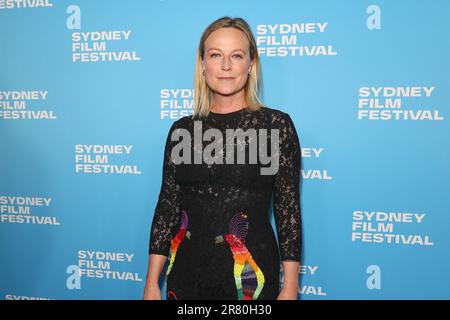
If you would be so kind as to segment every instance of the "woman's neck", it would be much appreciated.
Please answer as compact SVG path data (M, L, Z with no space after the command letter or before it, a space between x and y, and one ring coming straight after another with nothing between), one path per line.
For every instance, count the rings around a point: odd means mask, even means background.
M244 95L242 94L237 95L239 96L233 96L231 97L215 95L213 98L212 104L211 111L217 113L228 113L240 110L244 108L245 108L245 102Z

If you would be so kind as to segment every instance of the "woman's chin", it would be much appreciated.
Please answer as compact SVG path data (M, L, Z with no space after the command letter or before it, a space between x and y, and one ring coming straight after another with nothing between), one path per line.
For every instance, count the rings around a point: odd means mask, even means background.
M219 89L213 89L212 91L216 94L224 96L231 96L241 91L243 89L235 89L221 88Z

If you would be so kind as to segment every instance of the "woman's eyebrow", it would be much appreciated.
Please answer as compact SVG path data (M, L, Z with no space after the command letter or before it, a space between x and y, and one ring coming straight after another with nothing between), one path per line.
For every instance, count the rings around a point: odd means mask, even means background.
M243 49L235 49L230 52L239 51L243 51L241 52L245 53L247 52ZM212 50L222 51L220 49L216 48L210 48L206 51L208 52Z

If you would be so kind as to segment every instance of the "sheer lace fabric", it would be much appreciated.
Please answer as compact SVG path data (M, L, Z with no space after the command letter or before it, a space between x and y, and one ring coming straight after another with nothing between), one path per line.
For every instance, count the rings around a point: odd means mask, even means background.
M149 253L170 256L167 281L168 299L221 299L274 299L279 291L279 261L301 261L301 218L299 194L300 172L300 144L294 124L288 114L275 109L266 107L252 112L245 109L227 114L210 113L205 119L192 119L189 115L174 122L169 131L164 152L162 184L150 231ZM223 152L214 155L221 158L226 152L226 130L240 128L245 131L251 128L258 130L266 129L269 142L272 129L278 129L279 136L278 171L271 175L262 175L260 169L270 164L250 163L247 155L244 163L237 163L236 154L234 164L225 163L221 164L194 163L194 153L200 153L211 141L201 141L201 148L196 148L193 131L202 132L213 127L222 133ZM178 142L171 139L172 133L178 129L187 129L191 134L191 163L175 164L170 151ZM243 143L235 142L235 151L244 148L248 155L251 141L247 138ZM269 210L272 202L278 242L270 224ZM268 142L269 155L272 150Z

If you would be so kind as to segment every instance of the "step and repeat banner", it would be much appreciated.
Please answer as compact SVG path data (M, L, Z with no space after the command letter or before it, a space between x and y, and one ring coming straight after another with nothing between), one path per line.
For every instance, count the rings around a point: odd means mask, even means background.
M262 100L267 106L287 112L294 121L302 146L301 203L303 226L303 257L300 269L299 299L450 299L449 251L450 241L450 110L449 61L450 1L362 1L249 1L115 0L0 0L0 299L142 299L147 269L149 232L161 185L163 148L171 123L193 112L194 59L201 34L211 22L223 16L242 17L252 26L261 59L263 82ZM165 297L165 282L160 282Z

